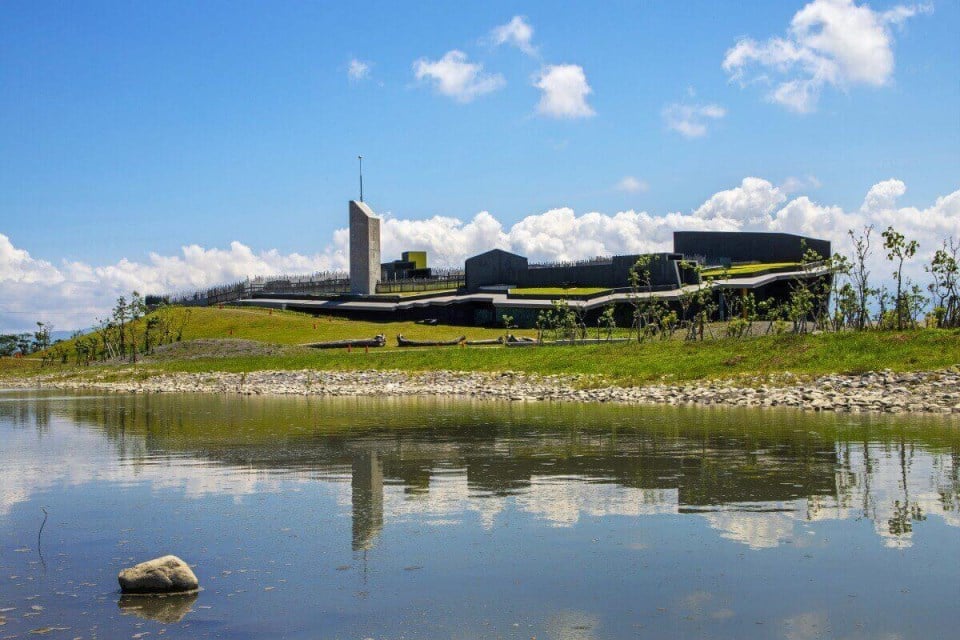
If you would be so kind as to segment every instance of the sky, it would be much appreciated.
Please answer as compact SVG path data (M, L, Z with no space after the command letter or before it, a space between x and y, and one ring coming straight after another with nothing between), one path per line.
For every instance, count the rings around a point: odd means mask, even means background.
M960 1L862 3L851 0L704 2L543 3L353 2L64 3L9 0L0 4L0 332L28 329L41 319L62 330L91 326L121 293L185 291L259 275L341 269L347 265L347 201L359 197L358 155L363 154L364 198L384 219L384 260L404 250L428 250L432 265L458 265L468 256L498 245L542 261L668 249L675 229L779 230L825 237L845 252L848 228L894 226L922 244L912 275L944 239L960 233ZM877 274L889 271L876 255Z

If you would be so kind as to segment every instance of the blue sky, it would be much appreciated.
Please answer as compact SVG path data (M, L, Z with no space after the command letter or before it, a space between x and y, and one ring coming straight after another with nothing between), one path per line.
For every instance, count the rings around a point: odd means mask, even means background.
M893 178L906 186L896 205L926 211L960 186L960 2L941 0L932 4L817 2L708 2L494 3L8 2L0 3L0 231L20 259L8 261L8 269L37 269L37 279L58 280L46 263L71 283L64 261L123 273L125 262L149 264L151 254L182 257L184 245L228 250L234 240L256 254L332 255L346 218L346 201L357 196L357 154L364 154L366 201L396 221L426 221L442 215L467 223L485 210L506 230L530 217L563 208L612 216L625 211L690 214L750 176L764 179L784 196L777 210L802 194L821 207L857 212L871 188ZM447 71L475 76L444 94L438 61L455 52ZM801 82L809 93L772 97L779 86ZM207 280L171 276L158 282L183 287ZM559 83L553 107L542 107L551 78ZM739 44L740 62L729 59Z

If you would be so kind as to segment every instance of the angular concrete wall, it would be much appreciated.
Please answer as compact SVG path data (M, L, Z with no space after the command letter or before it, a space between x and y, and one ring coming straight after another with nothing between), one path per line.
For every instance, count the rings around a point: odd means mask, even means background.
M786 262L801 262L805 249L812 249L825 258L831 257L831 246L829 241L791 234L775 232L723 232L701 231L674 231L674 251L690 258L697 256L704 256L709 264L718 264L728 262L748 262L753 261L769 263Z
M376 285L380 278L381 271L380 258L380 220L364 202L350 201L349 206L350 232L350 274L351 294L370 295L376 293Z
M510 284L522 287L528 268L527 258L499 249L494 249L467 259L465 263L465 282L467 290L472 293L477 291L481 287L486 286Z
M469 258L466 262L466 289L473 293L483 286L510 284L520 287L555 287L568 286L621 288L630 286L629 272L640 256L634 255L612 257L609 262L593 264L583 264L530 267L526 258L498 249ZM652 286L660 288L678 287L682 284L676 261L679 257L672 254L652 254L649 267Z

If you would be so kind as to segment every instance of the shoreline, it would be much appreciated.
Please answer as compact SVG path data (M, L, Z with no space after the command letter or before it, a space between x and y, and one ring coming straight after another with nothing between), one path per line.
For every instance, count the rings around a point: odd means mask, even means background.
M97 390L121 393L210 393L252 395L287 395L343 397L407 396L446 396L505 401L590 402L700 406L787 407L807 411L829 411L847 413L891 413L960 414L960 365L938 370L898 373L887 370L860 374L834 374L805 379L786 373L773 376L622 387L608 384L601 378L582 375L533 375L509 371L494 373L439 371L432 372L299 370L295 371L260 371L240 374L219 372L158 374L142 380L70 379L53 374L29 379L0 380L0 388L25 389Z

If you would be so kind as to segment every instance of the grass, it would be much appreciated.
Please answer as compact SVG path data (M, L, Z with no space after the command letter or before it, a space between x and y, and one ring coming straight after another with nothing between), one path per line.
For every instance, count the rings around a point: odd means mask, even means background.
M592 296L609 293L611 291L609 288L595 287L541 287L539 288L515 288L510 290L510 295L525 296L555 296L559 297L570 296Z
M803 375L861 372L882 369L902 371L935 369L960 364L960 331L923 330L909 333L859 333L767 336L738 340L731 339L692 343L682 341L515 349L504 348L464 349L386 350L354 351L292 352L277 356L260 356L168 362L160 365L163 370L196 372L217 370L238 372L262 369L298 369L359 370L368 369L498 371L511 370L544 375L577 374L602 377L620 384L638 384L661 380L678 381L749 375L770 375L788 371Z
M417 324L413 322L370 322L327 316L315 317L305 313L254 308L222 308L192 308L183 333L183 341L199 339L243 339L283 345L295 345L323 341L363 338L370 338L381 333L387 337L387 349L396 349L395 336L400 333L412 339L433 340L448 340L464 335L471 339L489 339L503 335L503 329L460 327L441 325L433 326ZM174 309L178 313L184 313L183 309ZM534 332L520 332L532 336Z
M393 338L398 332L415 339L450 339L464 334L473 339L498 337L504 330L407 323L379 323L315 317L299 313L243 308L194 308L184 331L184 340L168 358L157 358L145 366L152 372L189 372L312 369L331 370L397 369L411 371L449 370L494 372L510 370L542 375L585 374L584 384L635 384L777 374L788 371L800 375L857 372L884 369L899 371L930 370L960 364L960 331L927 329L907 332L849 332L833 334L764 336L741 339L721 339L692 343L681 340L517 349L501 347L398 349ZM295 346L307 342L372 336L378 333L387 334L389 346L370 350L316 350ZM0 359L0 377L22 378L41 372L38 359ZM264 342L263 349L237 353L228 349L216 350L221 338ZM49 364L42 372L57 371L80 376L105 372L102 366L87 368ZM118 376L148 375L143 366L115 365L108 370Z
M373 300L394 300L398 298L429 297L448 295L456 294L457 289L429 289L431 290L408 291L382 292L369 297Z
M784 262L782 263L766 263L734 265L726 269L720 268L707 269L701 272L701 276L706 277L717 277L725 274L732 277L756 275L773 271L777 271L791 269L802 266L799 262Z
M456 293L458 289L436 289L432 290L400 292L391 294L383 294L386 295L395 295L403 298L407 297L426 296L426 295L435 296L452 295Z

